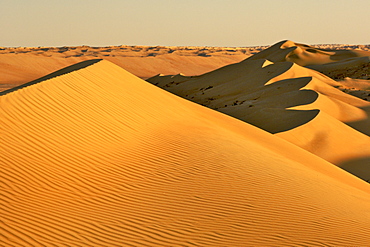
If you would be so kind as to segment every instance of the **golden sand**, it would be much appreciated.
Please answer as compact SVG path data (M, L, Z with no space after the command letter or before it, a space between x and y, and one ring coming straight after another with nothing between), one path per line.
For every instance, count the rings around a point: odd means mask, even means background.
M369 156L368 111L369 103L344 93L333 87L337 82L319 73L288 61L272 61L265 57L271 50L266 53L197 77L175 76L155 76L146 82L109 61L95 59L76 64L43 78L0 93L0 167L1 171L0 214L0 246L298 246L365 246L369 244L370 226L370 185L337 166L340 166L365 179L370 175L364 161ZM272 47L274 53L285 53L287 48L281 45Z

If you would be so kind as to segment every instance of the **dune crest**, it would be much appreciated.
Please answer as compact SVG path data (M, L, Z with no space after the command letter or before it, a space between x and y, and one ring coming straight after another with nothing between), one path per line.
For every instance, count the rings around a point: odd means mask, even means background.
M366 162L365 158L370 156L370 117L370 103L345 93L336 88L340 83L314 70L300 66L311 64L323 64L351 56L361 56L365 53L349 51L325 51L290 41L282 41L242 61L196 77L180 77L166 76L149 78L148 81L177 95L237 118L281 137L300 147L305 149L339 166L343 163L347 164L347 170L366 180L370 180L368 173L369 168L363 162L363 174L358 167L352 172L347 162L360 158Z
M2 175L0 245L42 246L46 245L99 246L182 246L186 245L205 246L237 246L244 245L275 246L300 244L305 245L366 245L370 231L369 204L370 188L368 184L308 152L280 138L248 124L176 96L149 84L108 61L97 61L86 67L37 82L0 96L0 150ZM300 79L302 87L309 82L305 79ZM265 62L257 61L261 66Z

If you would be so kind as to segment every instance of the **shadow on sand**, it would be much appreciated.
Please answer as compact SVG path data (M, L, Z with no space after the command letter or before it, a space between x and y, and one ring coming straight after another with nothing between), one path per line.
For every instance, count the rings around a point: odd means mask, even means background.
M292 62L281 62L273 64L269 64L267 60L263 59L251 60L247 59L239 63L229 65L208 73L198 76L157 76L147 79L147 81L163 89L194 102L226 114L246 122L263 129L271 133L277 133L287 131L308 123L319 114L319 110L315 109L311 110L296 110L290 108L292 107L314 103L318 97L318 93L312 90L302 89L312 81L312 77L302 77L283 79L267 84L272 79L283 74L292 69L294 65Z
M357 121L351 122L347 122L346 124L355 129L358 131L359 131L368 136L370 136L370 106L366 106L368 107L360 107L362 110L366 112L367 116L365 119Z
M346 161L340 164L338 164L339 167L356 176L370 183L370 157L364 157L362 158L354 159Z

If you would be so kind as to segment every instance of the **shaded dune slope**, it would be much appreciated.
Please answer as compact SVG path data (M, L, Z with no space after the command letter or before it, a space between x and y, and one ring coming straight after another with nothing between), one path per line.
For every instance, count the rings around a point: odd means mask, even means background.
M0 245L29 246L229 246L254 245L265 246L298 245L322 246L367 245L370 232L369 198L370 190L368 184L316 156L256 127L180 98L145 82L107 61L95 61L87 67L24 87L0 96L0 154L1 158Z
M147 79L152 83L175 94L237 118L277 135L337 165L354 159L370 157L370 140L369 135L370 127L370 103L342 92L333 86L338 86L337 82L318 72L301 66L288 60L289 56L297 49L291 41L279 43L241 62L230 65L200 76L188 77L179 75L169 76L157 76ZM370 177L363 177L361 173L350 171L366 180ZM370 170L366 165L363 165L364 174Z

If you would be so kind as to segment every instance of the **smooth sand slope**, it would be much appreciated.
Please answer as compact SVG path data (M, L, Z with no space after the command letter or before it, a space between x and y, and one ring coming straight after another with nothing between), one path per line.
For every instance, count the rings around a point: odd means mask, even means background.
M239 63L233 64L199 76L188 77L179 75L169 76L157 76L147 79L152 83L175 94L237 118L277 135L306 150L344 168L354 174L366 180L370 180L370 169L369 165L370 153L370 103L342 92L335 88L341 84L316 71L303 67L298 64L323 63L329 62L329 56L318 52L310 55L293 42L289 41L283 41Z
M370 226L370 188L369 184L314 155L280 138L246 123L173 95L136 77L110 62L93 60L67 69L54 78L36 81L14 91L3 93L0 97L0 167L1 171L0 245L5 246L299 246L365 246L369 244Z

